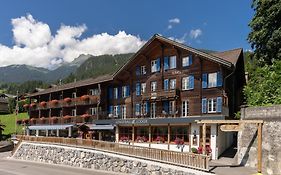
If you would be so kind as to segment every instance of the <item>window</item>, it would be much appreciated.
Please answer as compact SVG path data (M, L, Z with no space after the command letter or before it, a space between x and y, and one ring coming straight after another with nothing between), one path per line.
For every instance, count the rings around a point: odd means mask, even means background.
M144 94L146 91L146 83L141 83L141 94Z
M215 87L217 86L217 73L212 73L208 74L208 88Z
M151 72L154 73L152 72L156 72L160 71L160 58L157 59L152 61L151 62Z
M164 82L164 90L167 91L169 90L169 79L165 79Z
M173 115L176 114L175 103L175 101L169 101L169 114Z
M170 79L170 90L172 90L176 89L176 79Z
M157 83L158 82L154 81L152 82L151 83L151 92L155 92L157 88Z
M192 55L188 55L190 56L183 57L182 60L182 66L185 67L190 66L192 63Z
M183 77L182 80L182 90L187 90L194 89L194 77L195 76L191 75L187 77Z
M119 130L119 141L123 142L126 141L130 141L132 138L132 127L121 127L120 125Z
M72 98L76 98L77 96L76 97L76 92L73 92L72 94Z
M144 75L146 74L146 66L141 66L141 74Z
M149 132L148 127L135 127L135 131L134 134L135 132L135 136L134 139L135 137L135 142L147 142L149 138Z
M168 132L168 127L162 127L164 126L160 127L159 126L155 127L151 127L151 134L152 140L153 142L157 142L164 143L166 140L167 142Z
M130 91L129 86L122 86L122 97L125 98L130 96Z
M151 118L155 118L156 116L156 103L151 103L151 107L150 116Z
M171 56L169 62L170 60L169 64L169 68L172 69L176 68L176 56Z
M122 119L126 119L126 105L122 105L122 108L121 113Z
M182 101L182 117L187 117L189 113L189 105L188 100L184 100L186 101Z
M141 86L139 82L137 83L136 84L136 96L142 95L141 94L141 87L139 86Z
M116 105L118 106L114 106L114 110L113 113L114 117L118 117L120 112L119 113L120 107L121 106Z
M213 113L217 111L216 108L217 110L217 103L216 98L210 98L212 99L208 99L208 113Z
M76 116L76 109L72 109L72 116Z
M136 66L136 76L139 76L140 74L140 66Z
M140 105L141 104L137 103L135 105L135 115L138 116L140 115L141 109Z
M114 88L114 99L118 99L118 88Z
M90 91L90 95L99 95L99 91L96 87L96 89L90 89L89 93Z
M92 115L96 115L97 113L97 109L99 108L95 107L94 108L90 108L90 114Z
M182 140L185 142L189 142L189 127L187 126L171 126L171 134L170 136L171 142L176 142L177 139L181 139Z

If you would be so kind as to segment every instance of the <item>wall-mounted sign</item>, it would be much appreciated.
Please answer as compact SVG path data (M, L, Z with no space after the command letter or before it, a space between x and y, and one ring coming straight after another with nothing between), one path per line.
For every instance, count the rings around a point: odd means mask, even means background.
M220 127L221 131L228 132L236 132L240 131L240 126L238 125L221 125Z

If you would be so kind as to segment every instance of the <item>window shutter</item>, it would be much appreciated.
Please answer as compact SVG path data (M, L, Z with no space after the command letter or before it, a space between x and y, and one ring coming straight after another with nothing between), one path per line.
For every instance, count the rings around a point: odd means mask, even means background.
M166 113L170 112L169 111L169 101L163 101L163 108Z
M129 97L130 95L130 86L128 84L126 87L126 97Z
M135 107L135 112L141 113L140 112L140 104L136 104Z
M139 76L140 74L140 66L136 66L136 76Z
M222 97L217 97L217 112L222 112Z
M122 98L122 86L119 86L118 89L118 98Z
M158 58L156 62L156 68L157 70L155 71L160 71L160 58Z
M167 91L169 90L169 79L165 79L164 82L164 90Z
M208 99L204 98L202 100L202 113L207 113L207 100Z
M223 83L222 82L222 76L221 72L217 72L217 87L221 87Z
M119 104L117 107L117 113L119 117L121 114L121 106Z
M113 88L112 87L108 87L108 98L111 99L113 98Z
M209 74L206 73L202 74L202 88L207 88L208 85L207 80L208 75Z
M169 68L169 57L164 57L164 70L168 70Z
M140 89L141 91L140 87L140 83L138 83L140 82L136 83L136 95L139 96L140 94Z
M190 66L192 63L193 59L192 55L189 55L189 61L188 65Z
M194 75L190 75L189 78L189 89L194 89Z
M146 105L146 109L145 113L147 113L148 114L150 110L150 104L151 103L147 102L144 104Z
M110 107L109 105L109 114L113 114L113 108L115 108L111 105Z

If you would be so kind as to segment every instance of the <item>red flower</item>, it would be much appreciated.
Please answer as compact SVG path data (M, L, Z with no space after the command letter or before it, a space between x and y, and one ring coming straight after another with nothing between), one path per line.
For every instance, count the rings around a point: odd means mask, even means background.
M41 107L44 107L48 104L44 101L42 101L40 104Z
M90 100L88 99L90 98L89 95L84 95L79 98L84 101Z
M89 118L91 116L88 114L84 114L80 117L85 118Z
M71 98L67 97L68 98L64 98L64 101L67 103L69 103L73 100Z

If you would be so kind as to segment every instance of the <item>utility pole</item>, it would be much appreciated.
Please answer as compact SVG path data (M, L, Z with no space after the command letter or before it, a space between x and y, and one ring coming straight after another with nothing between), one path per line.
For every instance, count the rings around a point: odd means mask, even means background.
M15 116L15 134L17 134L17 116L19 111L18 100L18 92L17 90L16 103Z

